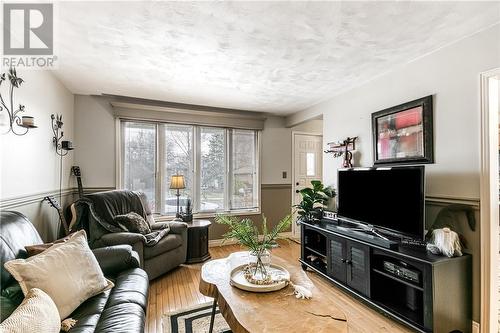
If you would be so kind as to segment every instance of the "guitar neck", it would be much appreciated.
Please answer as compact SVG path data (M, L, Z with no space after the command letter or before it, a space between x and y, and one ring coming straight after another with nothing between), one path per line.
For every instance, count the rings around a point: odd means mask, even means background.
M59 218L63 226L64 230L67 236L69 233L69 228L66 220L64 216L63 212L61 208L57 208L56 210L57 210Z
M78 189L78 195L80 199L83 197L83 188L82 184L80 167L78 166L72 166L71 169L72 174L76 177L77 181Z
M82 198L84 194L83 192L83 188L81 178L79 175L77 178L78 190L78 194L79 198Z
M54 197L50 196L46 196L48 197L44 197L44 201L47 201L52 208L56 209L60 222L62 225L64 229L65 234L68 235L69 233L69 227L66 220L62 209L60 205L57 200Z

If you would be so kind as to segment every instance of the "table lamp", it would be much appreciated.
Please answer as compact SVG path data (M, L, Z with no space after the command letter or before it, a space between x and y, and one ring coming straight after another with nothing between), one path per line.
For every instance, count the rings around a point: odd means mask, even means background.
M177 208L176 217L179 217L179 205L180 189L185 189L185 184L184 177L185 176L176 174L171 176L170 189L176 189L177 191L176 195L177 197Z

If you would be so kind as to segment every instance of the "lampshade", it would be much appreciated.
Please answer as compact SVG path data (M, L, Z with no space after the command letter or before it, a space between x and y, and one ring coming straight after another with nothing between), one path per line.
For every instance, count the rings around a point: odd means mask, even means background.
M183 189L185 188L185 184L184 177L183 175L173 175L171 176L170 189Z

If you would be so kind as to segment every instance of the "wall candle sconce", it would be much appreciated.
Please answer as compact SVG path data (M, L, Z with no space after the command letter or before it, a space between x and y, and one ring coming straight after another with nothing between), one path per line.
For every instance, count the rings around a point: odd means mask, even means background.
M64 156L68 154L69 150L73 150L74 148L71 141L62 140L64 133L62 130L63 123L62 120L62 115L57 115L51 114L52 125L52 129L54 134L53 141L55 148L56 153L60 156Z
M18 108L14 110L14 88L19 88L24 81L22 78L18 77L15 68L11 67L8 72L6 77L6 73L2 73L0 77L0 89L2 83L8 79L10 83L10 87L8 89L8 96L4 99L0 90L0 112L5 110L8 114L9 118L9 130L5 134L11 132L16 135L20 136L24 135L32 128L38 128L34 124L34 118L30 116L19 116L19 112L25 112L25 106L20 104ZM25 129L18 132L18 127L24 128ZM7 97L9 98L7 101Z
M59 175L59 202L62 203L62 189L63 161L63 157L67 155L69 151L74 149L71 141L62 140L64 133L62 130L63 124L64 124L62 120L62 115L57 115L51 114L51 119L52 123L51 125L53 133L53 143L55 147L55 151L58 156L60 156Z

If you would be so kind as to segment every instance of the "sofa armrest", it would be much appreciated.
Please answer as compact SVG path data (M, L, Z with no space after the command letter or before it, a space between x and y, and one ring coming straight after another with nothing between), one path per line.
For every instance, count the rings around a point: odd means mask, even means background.
M187 223L183 222L171 221L166 221L162 222L157 222L151 226L152 230L156 230L163 229L167 227L170 227L170 232L176 234L180 234L185 230L187 230Z
M105 276L114 276L118 273L124 270L131 268L140 268L140 261L139 256L137 252L133 251L131 245L117 245L115 246L110 246L96 249L92 250Z
M171 227L170 228L173 233L180 233L183 229L187 229L187 223L179 221L162 221L160 222L155 222L151 227L152 230L156 230L163 229L167 227Z
M144 250L143 248L146 241L145 237L141 234L137 233L123 232L116 233L111 233L103 235L99 240L102 246L125 245L131 245L134 252L135 250L138 254L142 269L144 266Z
M154 230L158 230L163 229L169 226L170 222L166 222L166 221L164 222L155 222L155 223L151 225L151 229Z
M187 230L188 226L187 223L183 222L165 222L169 225L170 229L170 232L176 234L181 234L188 231Z
M116 233L110 233L103 235L100 239L104 244L108 246L117 245L127 244L132 246L137 243L141 243L145 242L145 237L141 234L137 233L125 232L120 232Z

